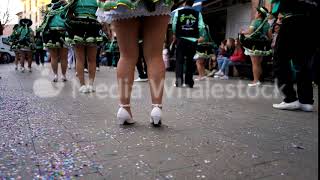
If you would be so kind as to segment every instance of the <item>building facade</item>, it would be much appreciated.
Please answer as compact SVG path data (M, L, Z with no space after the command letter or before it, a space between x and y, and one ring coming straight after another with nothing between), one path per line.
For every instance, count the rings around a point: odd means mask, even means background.
M33 22L32 29L36 30L35 29L40 25L42 21L44 16L43 11L44 10L48 7L46 6L52 1L50 0L21 0L22 8L23 6L23 11L17 14L19 17L19 19L24 18L28 18L32 20Z

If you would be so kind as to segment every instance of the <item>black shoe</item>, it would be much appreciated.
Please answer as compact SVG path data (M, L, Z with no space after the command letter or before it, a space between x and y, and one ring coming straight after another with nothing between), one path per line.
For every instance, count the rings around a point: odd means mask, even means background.
M178 83L175 83L174 86L177 87L182 87L182 85Z
M187 87L192 88L193 88L194 84L185 84Z
M194 84L194 82L190 82L192 83L186 83L186 84L189 88L193 88Z

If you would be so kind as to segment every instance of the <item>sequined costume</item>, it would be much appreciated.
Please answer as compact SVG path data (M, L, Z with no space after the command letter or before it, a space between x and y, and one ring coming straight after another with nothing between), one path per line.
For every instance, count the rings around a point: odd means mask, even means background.
M207 59L213 56L214 54L214 50L216 47L216 45L212 39L210 35L210 33L208 27L207 27L204 34L205 34L204 39L205 39L203 43L198 43L196 50L196 55L195 53L194 59L196 60L200 58L201 59Z
M63 2L59 1L55 2L53 1L49 10L46 15L42 24L38 29L38 31L42 32L43 39L44 43L44 47L49 48L61 48L65 45L64 41L66 34L66 26L65 24L67 12L69 5Z
M268 32L271 28L268 22L268 15L269 13L267 9L263 7L259 7L258 6L257 11L265 16L264 18L261 18L253 20L250 26L250 27L253 31L254 32L247 36L244 36L242 33L240 36L240 41L242 44L245 50L245 54L249 56L270 56L272 53L271 45L271 41L268 36Z
M110 22L115 21L123 19L127 19L146 16L170 15L171 11L171 8L173 4L173 0L98 0L98 4L99 8L96 14L98 16L98 20L101 22L112 23Z
M68 12L66 22L67 32L66 43L73 45L79 44L88 45L94 45L99 44L103 41L103 37L101 35L101 24L97 20L97 18L95 14L98 8L98 4L96 0L72 0L68 6Z
M12 50L15 51L19 50L18 49L18 45L17 47L19 35L18 30L20 26L18 25L20 24L15 24L17 25L14 25L12 34L10 35L8 39Z
M34 45L33 30L29 27L32 25L32 21L29 19L21 19L19 22L19 26L17 26L10 38L12 43L12 48L15 49L23 51L30 51L34 50Z

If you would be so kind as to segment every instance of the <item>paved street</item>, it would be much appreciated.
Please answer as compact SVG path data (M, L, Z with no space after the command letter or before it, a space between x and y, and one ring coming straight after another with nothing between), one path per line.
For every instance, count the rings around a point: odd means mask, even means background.
M311 113L272 110L272 103L281 101L280 95L275 92L273 84L267 83L259 89L247 89L245 85L249 82L235 79L226 81L212 79L196 83L195 89L173 88L174 73L167 72L163 127L155 128L149 125L149 114L151 110L148 83L135 83L132 102L132 110L137 123L132 126L122 127L116 124L116 114L118 107L118 100L116 96L116 70L103 67L97 74L97 93L89 95L79 94L77 82L74 75L74 70L68 70L68 83L59 82L55 85L51 81L52 76L48 64L44 67L35 67L32 73L22 73L15 71L13 65L0 65L0 135L0 179L14 178L19 179L99 179L158 180L169 179L188 180L199 179L222 180L248 180L252 179L275 180L318 180L318 101L315 106L316 111ZM240 94L234 85L241 86L244 94Z

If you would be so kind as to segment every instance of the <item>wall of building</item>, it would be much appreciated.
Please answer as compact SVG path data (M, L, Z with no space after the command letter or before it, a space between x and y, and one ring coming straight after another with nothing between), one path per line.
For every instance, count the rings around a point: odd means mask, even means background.
M32 28L35 30L41 23L43 19L44 14L41 11L41 10L46 8L46 5L50 3L52 1L50 0L21 0L23 11L21 15L19 16L22 18L28 18L32 20L33 22Z
M232 6L227 8L227 14L226 33L226 38L233 37L231 38L236 38L241 28L244 29L245 29L250 25L251 17L251 4L249 3L245 3L247 4L240 4Z

